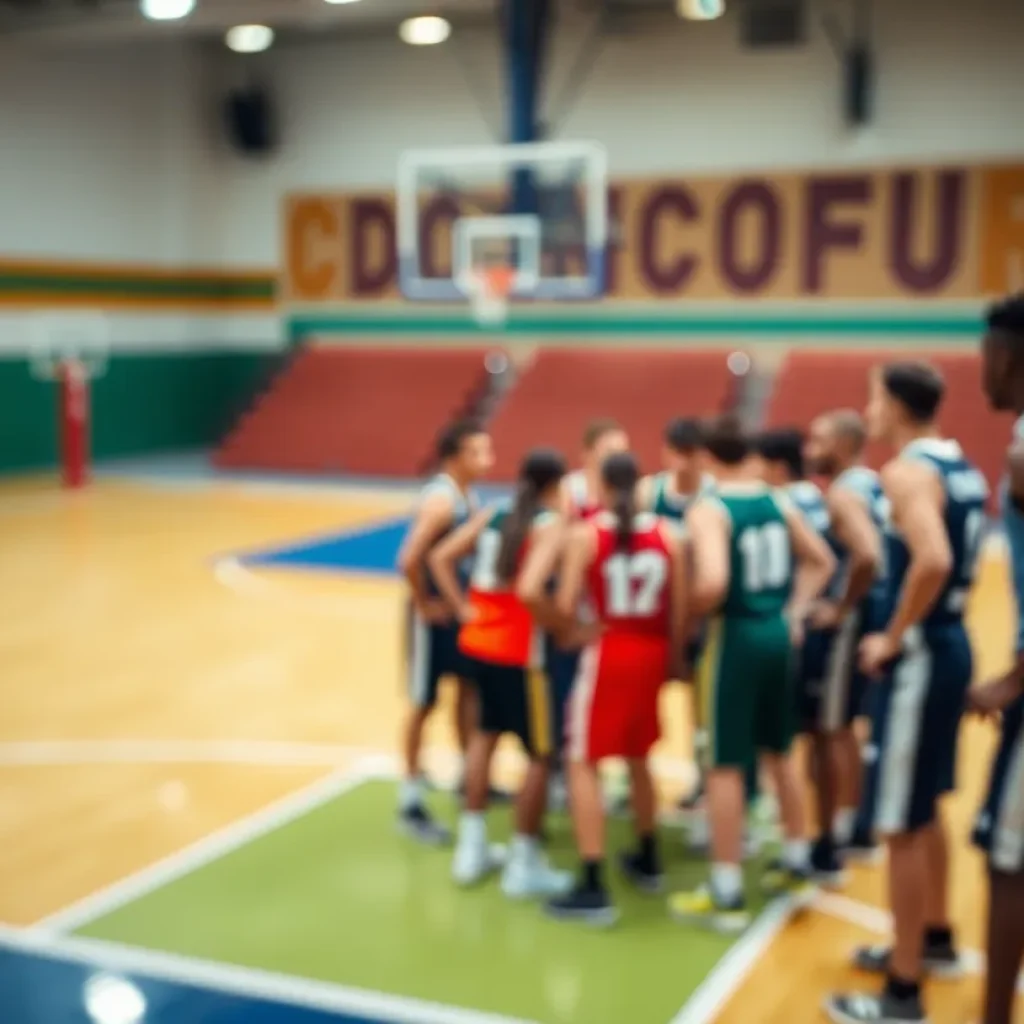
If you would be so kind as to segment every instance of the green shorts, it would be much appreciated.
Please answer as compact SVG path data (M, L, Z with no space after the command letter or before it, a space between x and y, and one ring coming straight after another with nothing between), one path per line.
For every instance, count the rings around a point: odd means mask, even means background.
M763 618L718 618L711 623L708 640L698 674L702 723L708 734L708 766L746 768L756 761L759 751L781 754L789 752L796 729L796 705L792 667L792 650L788 622L781 616Z

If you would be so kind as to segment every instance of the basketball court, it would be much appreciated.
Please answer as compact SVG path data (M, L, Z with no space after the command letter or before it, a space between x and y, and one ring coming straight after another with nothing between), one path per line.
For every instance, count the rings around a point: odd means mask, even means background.
M113 1000L121 975L130 974L155 1010L170 1000L258 1000L268 1021L285 1008L377 1021L693 1024L704 1021L801 1023L818 1019L820 998L830 987L858 980L844 965L850 945L885 933L882 869L858 868L848 889L794 920L786 905L770 905L737 943L669 922L662 902L618 890L625 911L619 928L601 933L549 921L533 905L509 905L493 884L465 893L449 883L447 853L410 844L394 830L395 736L402 704L403 589L390 569L410 497L405 493L186 476L114 474L79 493L59 492L49 481L6 483L0 493L4 553L0 563L0 608L5 623L0 738L0 867L7 882L0 891L0 975L21 985L39 971L49 998L80 1000L83 977L100 968ZM987 727L970 723L961 760L961 791L950 805L956 852L955 912L965 946L979 948L983 910L982 865L965 843L993 737ZM1004 565L996 556L985 562L971 618L982 673L998 670L1011 633ZM666 796L676 795L687 772L683 699L670 687L663 706L668 733L657 758ZM963 1024L977 1012L977 977L934 985L930 1003L937 1024ZM680 832L666 825L665 848L672 888L698 880L703 864L685 851ZM447 722L438 715L430 738L432 771L442 785L454 770ZM567 867L574 861L566 821L553 826L553 857ZM432 802L439 815L454 821L454 798L439 789ZM510 779L518 767L510 750L501 767Z

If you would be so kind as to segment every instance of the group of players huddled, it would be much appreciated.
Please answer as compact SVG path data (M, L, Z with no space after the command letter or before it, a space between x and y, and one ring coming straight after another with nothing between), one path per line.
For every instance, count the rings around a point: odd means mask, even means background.
M710 832L710 871L706 885L668 897L672 916L734 933L749 923L742 866L747 809L764 780L776 797L783 844L760 881L766 891L801 901L818 885L841 885L844 864L887 846L894 942L855 951L855 966L886 978L880 993L832 996L825 1011L842 1024L925 1022L920 982L925 974L954 975L962 968L948 914L948 844L938 804L954 786L958 729L964 710L1004 714L1004 734L975 838L989 852L992 899L986 1024L1008 1024L1024 941L1024 656L1006 677L971 690L972 656L963 616L985 532L986 480L936 427L945 383L927 363L894 361L871 373L867 410L822 414L808 429L749 434L733 417L675 420L665 429L664 472L643 478L623 428L608 419L594 422L585 433L583 468L570 473L562 453L540 447L524 456L513 499L479 511L470 487L492 466L491 439L477 423L457 422L439 440L440 473L426 486L400 556L414 605L410 675L413 706L405 734L406 776L400 787L400 823L414 837L440 845L451 837L427 810L420 767L421 738L442 674L459 679L458 726L464 757L463 796L452 865L453 881L466 887L501 869L501 889L510 898L539 898L551 916L610 925L618 916L606 882L605 803L597 767L609 757L626 762L637 843L617 860L623 876L644 893L657 893L665 881L655 828L657 799L647 756L659 737L659 695L665 680L691 680L702 743L700 800ZM1024 413L1024 298L993 308L984 344L985 388L993 407ZM529 764L514 804L514 836L507 853L489 844L486 821L492 756L503 733L520 738ZM541 842L549 792L564 778L581 866L574 874L550 865ZM1024 415L1011 454L1005 517L1018 596L1024 591ZM813 842L792 744L804 732L818 821ZM869 437L890 446L893 456L878 474L861 463Z

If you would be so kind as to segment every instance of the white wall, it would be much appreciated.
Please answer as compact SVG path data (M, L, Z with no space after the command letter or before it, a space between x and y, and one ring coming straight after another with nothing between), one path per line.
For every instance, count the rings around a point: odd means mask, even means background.
M276 93L283 136L283 150L267 161L247 161L229 153L214 131L219 90L225 85L223 54L195 43L127 45L96 50L0 50L0 253L265 266L278 260L278 199L287 189L378 187L391 183L398 154L406 147L491 142L491 124L503 123L502 61L494 35L478 30L438 48L409 49L391 35L284 43L258 64ZM608 145L614 175L972 159L1024 156L1024 58L1024 4L1011 0L888 0L876 2L877 56L876 120L869 128L853 133L842 124L838 65L819 25L805 48L754 53L740 50L734 18L702 26L665 19L639 22L634 32L607 40L581 97L559 132L563 138L598 138ZM553 47L549 93L558 91L583 26L575 22L564 25ZM478 72L474 97L461 62L466 59Z

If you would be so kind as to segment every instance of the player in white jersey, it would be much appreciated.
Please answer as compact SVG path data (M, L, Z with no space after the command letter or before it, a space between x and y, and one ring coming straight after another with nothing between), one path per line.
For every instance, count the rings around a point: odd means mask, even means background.
M433 820L425 805L420 759L424 726L436 702L441 678L447 676L460 681L456 715L456 729L462 751L466 750L477 716L475 694L465 679L464 666L457 647L458 624L453 610L439 593L426 565L427 555L442 538L469 519L478 506L469 486L486 474L493 464L492 440L480 424L467 419L451 425L439 437L436 450L441 471L422 489L420 500L399 554L399 568L409 582L413 611L409 674L410 710L403 733L405 777L399 789L399 821L404 831L423 842L447 843L451 834ZM463 566L463 576L468 580L470 566Z
M877 849L868 825L858 813L861 803L862 756L853 724L856 718L867 715L870 685L856 665L856 651L861 637L882 627L888 613L888 594L884 554L887 505L877 473L862 464L867 437L865 424L856 409L831 411L816 418L810 428L805 449L809 471L826 483L825 496L829 519L828 539L842 567L828 598L816 611L814 626L832 632L824 681L821 725L829 737L836 804L832 835L844 859L869 859Z
M988 329L983 342L984 387L992 408L1018 414L1007 459L1007 474L1002 495L1002 515L1010 552L1016 615L1015 651L1010 669L1004 675L970 692L972 710L988 716L1002 715L1001 740L992 765L989 792L976 822L975 841L987 853L989 885L985 1006L982 1024L1011 1024L1018 977L1024 958L1024 294L992 308L987 318Z
M583 436L583 454L581 468L568 474L563 481L563 512L569 518L588 518L601 510L601 466L608 455L629 450L629 439L624 429L613 418L601 417L592 421L586 426Z

